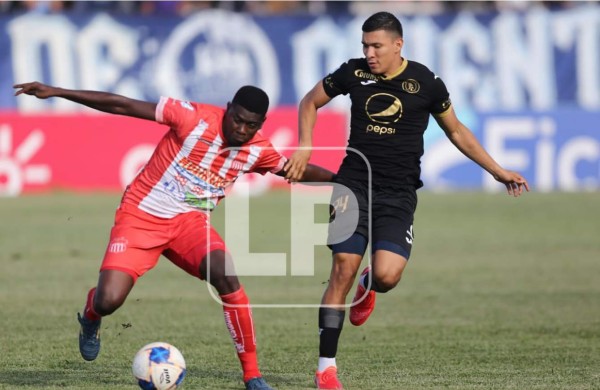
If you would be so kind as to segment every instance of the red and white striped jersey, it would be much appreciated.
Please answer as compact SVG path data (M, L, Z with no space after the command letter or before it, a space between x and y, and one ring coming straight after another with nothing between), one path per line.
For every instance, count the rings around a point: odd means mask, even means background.
M122 202L133 204L144 211L158 217L171 218L181 213L212 210L226 194L235 180L245 173L254 172L263 174L267 172L276 173L282 170L286 159L274 149L270 141L258 132L251 140L240 147L233 148L227 147L222 131L222 122L226 109L210 105L195 103L162 97L156 107L156 122L167 125L171 128L161 139L149 161L126 189Z

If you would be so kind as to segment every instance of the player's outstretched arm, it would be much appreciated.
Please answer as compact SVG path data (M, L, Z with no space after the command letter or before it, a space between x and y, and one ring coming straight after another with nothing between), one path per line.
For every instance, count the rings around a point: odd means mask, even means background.
M301 181L303 175L311 156L312 146L312 139L313 129L316 122L318 109L329 102L331 99L326 93L320 80L303 98L299 105L299 149L295 151L285 165L284 170L287 172L285 176L288 181Z
M334 173L322 167L312 164L307 164L302 176L299 181L302 182L332 182L335 176Z
M36 82L16 84L12 87L16 89L15 96L23 94L34 96L40 99L46 99L50 97L59 97L90 107L97 110L109 113L130 116L150 120L155 120L156 103L141 101L132 99L119 95L105 92L78 90L72 90L55 87Z
M324 183L328 183L332 182L335 175L334 173L326 169L316 165L312 164L307 164L302 176L298 181L301 182ZM286 177L286 173L285 168L279 172L275 174L282 177ZM292 182L291 179L287 181Z
M497 181L502 183L506 186L508 194L517 197L522 194L523 190L529 191L529 187L527 182L519 173L506 170L499 165L485 150L471 131L465 125L460 122L452 108L445 116L435 118L452 143L466 156L475 162L492 175Z
M502 183L506 186L508 194L517 197L521 195L524 189L529 193L529 187L527 181L517 172L502 169L497 175L494 175L494 178L498 181Z

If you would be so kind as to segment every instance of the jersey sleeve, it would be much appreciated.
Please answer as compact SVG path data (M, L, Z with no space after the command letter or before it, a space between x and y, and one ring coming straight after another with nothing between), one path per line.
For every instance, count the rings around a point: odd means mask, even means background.
M189 102L166 97L161 97L156 108L155 118L158 123L167 125L174 131L181 135L193 129L197 123L198 115L198 108Z
M444 82L438 76L434 76L432 87L432 102L430 108L431 114L437 117L442 117L447 114L450 110L451 105L451 100L447 89Z
M270 143L267 145L262 147L261 153L257 163L253 166L252 171L263 175L269 172L275 174L279 172L283 169L284 165L287 161L287 159L277 151L273 147Z
M350 67L349 63L344 63L335 71L326 76L322 81L324 89L327 95L332 98L341 94L345 95L349 92L348 83L349 78L347 73L350 71Z

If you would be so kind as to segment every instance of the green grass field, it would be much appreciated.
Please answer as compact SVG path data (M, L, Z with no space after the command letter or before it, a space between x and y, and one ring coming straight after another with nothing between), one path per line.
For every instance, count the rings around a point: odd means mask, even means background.
M378 297L378 305L370 320L361 328L346 323L338 354L339 376L347 389L600 389L600 194L527 194L518 200L507 196L466 193L438 195L421 192L415 227L415 248L402 282L394 291ZM76 312L81 310L87 290L94 285L119 195L50 194L0 199L0 389L136 389L130 369L134 353L146 343L161 340L175 344L183 353L189 366L184 389L242 389L241 371L218 304L213 301L204 282L197 281L164 260L139 281L123 308L104 320L102 352L94 363L83 362L78 353ZM310 389L318 355L317 310L313 308L254 308L262 372L271 385L279 389ZM242 277L253 303L318 303L328 276L331 256L323 246L316 250L316 275L312 277ZM281 252L289 250L288 194L276 193L252 200L251 222L253 227L251 250L255 252ZM214 223L219 225L219 210Z

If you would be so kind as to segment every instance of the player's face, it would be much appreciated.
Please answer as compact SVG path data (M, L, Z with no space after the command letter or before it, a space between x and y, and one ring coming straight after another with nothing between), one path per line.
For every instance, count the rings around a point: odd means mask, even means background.
M247 142L253 138L256 133L263 125L265 118L259 114L253 113L238 105L233 103L229 103L223 121L223 133L227 143L231 146L239 146Z
M377 74L388 75L396 71L401 66L401 51L403 43L403 39L397 34L384 30L378 30L371 32L363 32L362 38L363 52L372 73Z

